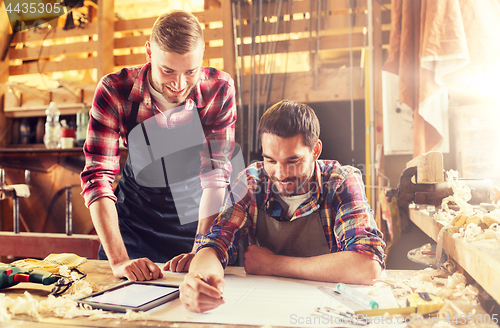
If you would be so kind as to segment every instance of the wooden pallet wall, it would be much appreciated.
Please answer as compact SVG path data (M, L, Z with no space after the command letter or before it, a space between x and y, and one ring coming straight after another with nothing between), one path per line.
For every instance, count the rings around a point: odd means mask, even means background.
M254 1L252 6L242 6L241 14L243 23L239 37L243 37L241 52L246 58L244 62L243 87L245 91L244 100L245 105L249 102L249 85L252 85L252 72L264 81L264 88L270 88L270 104L284 98L290 98L305 102L316 102L349 100L351 96L355 99L364 99L364 86L362 82L363 68L360 67L362 49L367 48L368 42L367 35L362 32L367 23L366 0L350 1L357 6L350 11L348 7L349 1L328 0L276 1L263 3L260 9L259 2ZM287 70L293 70L285 74L284 70L273 72L268 69L271 65L260 62L252 63L252 54L258 58L258 52L266 54L269 49L274 49L275 58L281 56L281 61L294 54L305 53L306 63L296 63L307 69L294 69L288 65ZM384 10L378 19L383 24L382 42L387 45L389 40L390 18L390 10ZM349 55L349 48L353 53L352 73L355 84L351 87L349 82L351 73ZM260 35L259 31L262 31L262 38L257 36L255 43L251 43L252 35ZM272 61L272 56L262 56L265 63ZM273 84L268 83L269 74L273 74ZM262 12L262 19L259 25L259 12ZM269 91L261 90L262 96ZM256 99L262 104L263 100Z
M366 0L359 0L351 17L352 29L349 29L348 1L330 0L314 0L286 1L273 0L263 3L259 8L259 2L241 3L241 20L238 20L238 6L234 5L232 11L230 2L223 1L221 8L211 9L195 14L204 28L206 47L204 64L218 66L232 74L236 80L237 67L242 67L243 103L249 104L252 75L267 80L273 71L269 69L272 59L286 54L309 53L309 62L304 70L286 73L274 72L273 83L262 83L260 91L264 94L263 86L270 87L271 101L278 101L283 95L283 85L286 84L285 97L293 95L296 100L309 102L347 100L352 96L347 82L351 73L348 53L351 44L354 55L353 74L356 82L362 80L360 62L361 49L367 45L367 38L362 32L367 23ZM99 54L99 26L103 21L97 21L80 28L65 31L61 28L29 30L17 34L11 43L9 74L11 76L98 68L99 64L111 55L113 59L111 71L129 65L139 65L145 63L144 46L156 17L128 20L117 20L113 22L114 36L110 55ZM33 101L33 95L25 95L23 104L19 96L6 103L6 112L17 112L38 102L42 106L55 99L61 102L92 102L93 86L82 86L80 90L73 90L73 97L47 93ZM382 22L382 43L388 45L389 33L390 11L384 9L380 18ZM364 99L364 86L353 87L354 99ZM234 29L238 36L237 41L239 59L235 64ZM280 16L276 16L278 5L281 5ZM263 14L259 22L258 14L260 7ZM265 57L265 53L274 53L278 55ZM257 55L260 47L262 56ZM260 30L262 37L256 36Z

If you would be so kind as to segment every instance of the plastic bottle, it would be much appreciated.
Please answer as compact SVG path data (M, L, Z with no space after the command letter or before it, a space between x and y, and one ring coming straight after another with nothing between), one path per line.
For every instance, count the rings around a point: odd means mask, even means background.
M45 130L44 141L46 148L51 149L56 149L60 147L60 134L61 126L59 120L60 112L55 102L51 102L49 106L46 111L47 118L46 116Z
M27 119L25 118L24 117L21 121L20 128L20 143L23 144L28 144L30 141L31 132L31 128Z
M82 108L76 115L76 126L77 124L76 133L76 142L77 146L82 147L86 139L88 123L89 121L89 111L86 104L82 104Z
M43 143L44 129L45 129L44 124L44 119L41 117L39 117L37 121L37 123L35 131L35 142L38 143Z

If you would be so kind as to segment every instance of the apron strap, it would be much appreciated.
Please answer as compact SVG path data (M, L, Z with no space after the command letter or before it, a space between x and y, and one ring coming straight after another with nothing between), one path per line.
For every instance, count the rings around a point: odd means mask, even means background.
M130 114L126 124L127 128L127 136L128 138L128 134L137 124L137 119L140 102L133 102Z

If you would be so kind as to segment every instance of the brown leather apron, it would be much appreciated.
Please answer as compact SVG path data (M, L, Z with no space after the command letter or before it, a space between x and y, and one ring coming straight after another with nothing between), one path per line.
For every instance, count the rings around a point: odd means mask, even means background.
M260 208L258 213L256 231L256 238L258 246L266 247L276 254L281 255L299 257L308 257L332 253L328 245L321 221L319 213L315 212L308 216L290 221L279 221L268 215L264 209Z

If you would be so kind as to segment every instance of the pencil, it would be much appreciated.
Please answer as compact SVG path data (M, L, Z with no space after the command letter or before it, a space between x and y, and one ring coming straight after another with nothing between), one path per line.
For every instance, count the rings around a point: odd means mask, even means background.
M202 281L210 286L214 287L202 276L202 275L198 273L196 276L196 278L200 279ZM221 294L221 298L223 301L223 298Z

